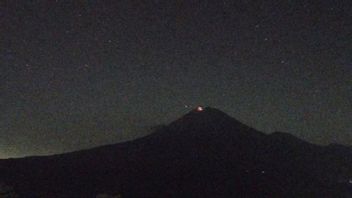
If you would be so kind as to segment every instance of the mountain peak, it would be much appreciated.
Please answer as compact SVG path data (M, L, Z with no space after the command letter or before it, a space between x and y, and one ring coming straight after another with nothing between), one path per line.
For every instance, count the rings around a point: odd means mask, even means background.
M222 114L224 117L224 115L228 116L227 114L220 110L212 107L208 107L198 106L197 107L190 111L188 114L196 113L209 114L214 114L212 115L219 114L217 115Z
M236 128L246 126L227 114L220 110L215 108L209 107L198 106L177 120L173 122L169 125L173 128L194 130L193 129L204 129L208 130L210 127L211 129L218 128L224 128L225 126L233 128L234 127Z
M197 106L197 107L186 114L180 119L216 119L214 118L221 119L227 119L229 118L234 119L222 111L218 109L210 107Z

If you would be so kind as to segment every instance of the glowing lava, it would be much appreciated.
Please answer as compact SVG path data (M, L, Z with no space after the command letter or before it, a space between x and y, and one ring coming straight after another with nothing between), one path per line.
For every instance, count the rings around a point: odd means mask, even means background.
M199 106L195 109L199 112L200 112L204 110L205 109L201 106Z

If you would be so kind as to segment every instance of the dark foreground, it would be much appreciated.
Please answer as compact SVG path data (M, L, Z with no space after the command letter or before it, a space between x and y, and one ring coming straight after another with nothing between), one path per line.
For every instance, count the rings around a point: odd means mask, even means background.
M0 197L104 197L99 195L113 195L117 197L290 197L352 197L352 148L337 145L321 146L311 144L287 134L278 132L268 135L262 133L242 124L217 109L207 108L203 111L193 111L167 126L161 127L154 133L146 137L129 142L106 146L88 150L53 156L5 160L0 161Z

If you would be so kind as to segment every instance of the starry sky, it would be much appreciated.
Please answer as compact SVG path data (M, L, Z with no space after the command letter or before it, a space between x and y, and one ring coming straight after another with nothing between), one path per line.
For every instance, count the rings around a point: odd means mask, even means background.
M249 0L92 0L5 0L0 2L0 158L59 153L129 140L150 133L153 126L169 123L198 105L211 106L220 109L244 123L267 133L278 131L288 132L311 142L322 144L336 143L352 145L352 2L348 0L287 0L283 1L273 0L263 1Z

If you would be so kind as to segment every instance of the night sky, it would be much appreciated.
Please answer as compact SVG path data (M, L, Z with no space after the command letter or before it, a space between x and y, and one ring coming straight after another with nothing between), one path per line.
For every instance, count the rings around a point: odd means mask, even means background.
M61 0L2 0L0 7L0 158L59 153L123 141L147 134L152 126L170 123L198 105L211 106L220 109L244 123L265 132L284 131L318 144L338 143L352 145L352 2L348 0L288 0L284 1L226 0L80 0L71 1Z

